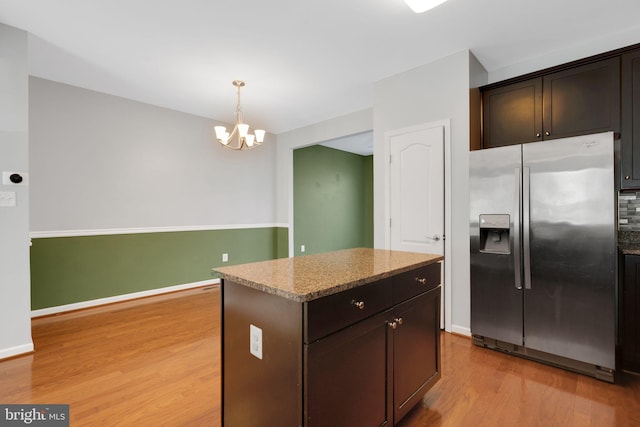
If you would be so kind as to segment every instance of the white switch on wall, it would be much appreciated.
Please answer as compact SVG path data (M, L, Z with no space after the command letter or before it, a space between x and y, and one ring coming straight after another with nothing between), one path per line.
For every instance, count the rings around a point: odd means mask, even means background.
M14 192L6 192L2 191L4 192L0 192L0 207L15 207L16 205L16 193Z

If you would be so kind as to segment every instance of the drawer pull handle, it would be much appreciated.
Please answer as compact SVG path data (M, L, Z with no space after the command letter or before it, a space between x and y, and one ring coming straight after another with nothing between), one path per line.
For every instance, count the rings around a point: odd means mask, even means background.
M427 283L427 279L425 278L420 278L416 277L415 280L421 284L426 285Z
M397 322L395 321L393 321L389 323L389 327L395 330L397 327Z
M365 304L364 301L357 301L353 300L352 303L355 307L361 310L363 310L365 308Z

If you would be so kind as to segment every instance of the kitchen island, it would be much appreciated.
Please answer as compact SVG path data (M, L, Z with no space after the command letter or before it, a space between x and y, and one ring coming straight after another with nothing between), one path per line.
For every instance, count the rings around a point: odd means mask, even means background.
M362 248L218 268L213 271L222 278L222 426L348 426L369 427L395 424L416 404L440 377L440 264L442 256Z

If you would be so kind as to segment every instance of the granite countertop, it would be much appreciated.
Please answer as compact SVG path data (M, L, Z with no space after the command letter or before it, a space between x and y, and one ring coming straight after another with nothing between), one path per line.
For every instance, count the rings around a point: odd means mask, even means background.
M212 272L215 276L266 292L284 297L297 302L305 302L379 280L390 276L434 263L444 258L440 255L362 248L356 248L346 250L231 266L215 268Z
M640 255L640 232L636 231L618 231L618 247L621 252L626 255Z

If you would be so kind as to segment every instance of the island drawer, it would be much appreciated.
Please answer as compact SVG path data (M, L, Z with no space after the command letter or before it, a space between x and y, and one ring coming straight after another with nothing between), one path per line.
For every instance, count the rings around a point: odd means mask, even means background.
M392 278L388 278L311 301L304 304L304 343L310 343L391 307L392 303Z
M403 273L394 277L393 286L393 303L395 304L409 299L415 296L430 290L441 284L441 263L438 262Z

